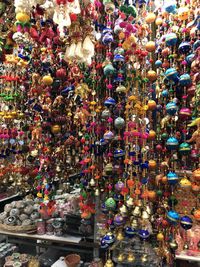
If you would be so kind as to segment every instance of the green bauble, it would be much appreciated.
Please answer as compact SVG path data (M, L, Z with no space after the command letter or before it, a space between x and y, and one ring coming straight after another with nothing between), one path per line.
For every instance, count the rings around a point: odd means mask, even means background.
M116 207L116 201L111 197L110 197L105 201L105 205L108 210L114 210Z

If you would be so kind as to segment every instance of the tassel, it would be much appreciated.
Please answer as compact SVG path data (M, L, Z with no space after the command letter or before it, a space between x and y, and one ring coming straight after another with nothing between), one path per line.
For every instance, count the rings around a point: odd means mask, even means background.
M66 49L64 57L64 60L67 61L68 60L68 56L70 51L70 46L67 46Z
M84 57L82 51L82 43L80 40L76 46L75 53L75 57L80 60Z
M68 57L69 59L73 59L75 57L75 53L76 45L75 43L72 43L70 47Z
M83 52L84 54L88 54L93 56L94 54L94 45L91 40L89 36L86 36L86 37L83 43Z

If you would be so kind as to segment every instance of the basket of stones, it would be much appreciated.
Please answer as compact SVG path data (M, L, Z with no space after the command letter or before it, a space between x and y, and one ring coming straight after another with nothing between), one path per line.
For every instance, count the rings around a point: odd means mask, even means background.
M14 232L28 232L33 231L36 229L35 222L39 217L40 215L38 211L39 211L39 205L35 204L33 200L22 200L18 201L13 201L12 203L8 204L5 205L4 210L0 215L0 230Z

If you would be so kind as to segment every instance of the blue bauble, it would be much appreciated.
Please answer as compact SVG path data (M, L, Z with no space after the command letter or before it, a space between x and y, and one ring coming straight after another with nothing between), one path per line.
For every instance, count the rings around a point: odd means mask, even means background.
M161 67L162 65L162 61L160 60L156 60L155 65L157 68Z
M102 203L101 208L102 213L107 214L108 212L108 210L105 204L106 203Z
M103 238L101 241L101 248L103 249L107 249L109 246Z
M186 56L186 58L185 58L187 63L190 64L191 64L194 59L195 55L196 54L191 53L193 54L188 54L190 55Z
M174 137L169 137L166 142L167 149L172 150L176 150L177 149L179 144L178 140Z
M183 42L179 45L178 50L180 54L185 54L189 53L189 52L191 49L191 44L188 42L185 41Z
M125 155L125 151L119 148L117 149L115 149L114 154L114 158L119 158L124 156Z
M179 81L178 73L176 69L174 68L168 68L165 73L165 75L167 79L176 83Z
M127 226L125 229L125 236L129 238L135 237L134 236L137 232L138 231L130 226Z
M165 0L164 3L164 7L166 12L174 14L176 13L176 1L172 0Z
M175 102L171 101L173 102L169 102L166 106L166 111L168 114L172 116L175 115L178 109L178 108Z
M115 240L115 236L110 232L106 234L103 238L103 240L104 240L106 244L111 245L113 244Z
M193 223L192 219L188 216L184 216L182 217L181 217L180 221L180 225L181 225L183 229L188 230L192 228Z
M172 46L176 45L177 41L177 35L174 33L168 33L170 34L166 34L165 39L166 45L168 46Z
M114 57L113 61L116 62L124 62L125 60L124 56L119 54L116 54Z
M178 180L178 176L175 172L171 172L171 170L167 175L168 183L171 185L173 185L177 184Z
M174 210L170 210L167 214L167 219L170 224L175 225L177 224L180 218L179 214L175 211Z
M110 107L108 106L112 106L116 105L116 101L111 97L109 97L104 101L104 105Z
M139 237L143 239L143 240L147 239L150 235L149 231L148 230L144 230L142 229L138 231L138 233Z
M162 97L168 97L169 93L170 92L166 89L164 89L161 93Z
M180 80L179 81L181 86L186 86L190 85L192 81L191 80L191 79L190 75L186 73L187 74L184 74L180 76Z

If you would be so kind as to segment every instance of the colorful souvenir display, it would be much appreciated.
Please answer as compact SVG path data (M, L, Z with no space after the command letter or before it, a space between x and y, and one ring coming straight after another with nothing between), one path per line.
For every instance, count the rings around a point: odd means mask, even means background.
M98 218L100 243L107 259L105 267L115 266L112 260L113 249L113 260L131 264L141 262L145 266L155 265L150 247L154 246L160 262L164 259L172 267L178 245L175 239L177 233L181 228L186 234L200 219L198 197L199 192L200 118L200 78L199 73L200 43L199 37L200 22L198 1L122 1L116 2L108 1L48 0L44 1L34 0L27 1L15 0L7 11L12 13L11 6L15 5L15 16L10 16L13 25L7 33L6 40L0 40L1 64L1 95L0 115L2 123L0 128L2 173L4 184L9 183L12 176L17 176L14 185L25 188L34 186L43 215L54 208L55 183L69 182L69 174L77 174L81 192L79 204L83 226L89 224L94 215ZM176 210L178 202L176 196L180 187L186 195L191 189L195 193L196 205L180 212ZM121 245L134 238L147 249L144 255L139 258L135 249L127 251L124 256ZM6 7L1 3L1 17L6 26L10 23L3 14ZM116 257L115 244L120 252ZM8 161L11 168L5 169ZM188 248L187 239L184 248ZM13 174L8 178L8 171ZM156 242L151 240L156 237Z

